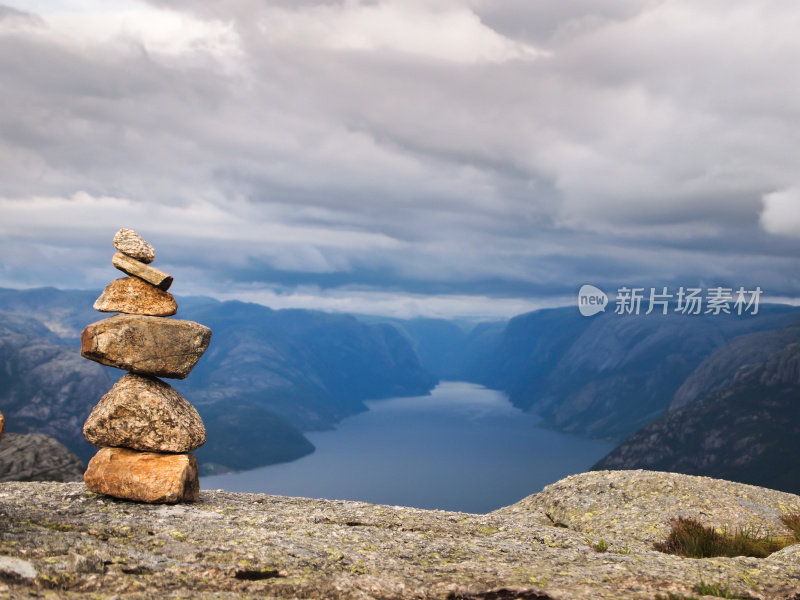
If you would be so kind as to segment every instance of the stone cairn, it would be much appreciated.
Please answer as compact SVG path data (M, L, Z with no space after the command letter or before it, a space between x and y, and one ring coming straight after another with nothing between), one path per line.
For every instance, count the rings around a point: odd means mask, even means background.
M97 311L122 313L91 324L81 334L81 355L91 360L128 371L97 404L84 425L84 436L91 444L102 447L90 461L83 480L91 491L116 497L154 503L192 502L199 498L198 462L190 452L205 443L205 428L197 411L175 389L157 377L185 379L209 345L212 330L196 322L164 318L177 313L177 302L167 290L172 282L172 277L150 266L155 257L154 248L131 229L120 229L114 237L113 243L118 252L112 257L112 264L129 276L115 280L108 285L93 305Z

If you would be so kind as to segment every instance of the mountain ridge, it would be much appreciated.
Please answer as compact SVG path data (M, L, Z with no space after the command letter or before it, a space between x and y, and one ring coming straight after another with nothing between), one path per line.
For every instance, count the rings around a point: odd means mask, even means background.
M686 380L713 351L741 335L755 331L780 329L800 316L797 308L780 305L765 305L758 316L707 315L691 316L658 314L621 316L613 313L604 313L591 318L582 317L574 307L547 309L518 316L511 320L500 338L487 354L490 358L484 365L476 364L468 369L472 381L507 392L512 403L523 410L541 415L545 425L568 432L620 441L667 410L675 394Z
M179 317L208 324L214 331L212 344L189 380L169 382L194 403L207 425L209 443L196 452L202 463L214 471L244 469L297 458L314 450L301 431L330 428L342 418L366 410L364 400L403 395L415 396L428 393L438 380L423 369L409 344L393 327L363 324L353 317L297 309L277 311L252 303L196 298L180 300ZM0 327L0 377L6 388L0 391L0 406L6 416L8 431L41 431L53 435L86 461L95 449L83 440L82 424L93 406L123 372L80 358L77 337L83 327L106 316L90 309L95 292L40 289L16 291L0 288L0 312Z
M728 379L718 379L709 384L711 391L699 399L669 411L658 419L631 435L592 468L597 470L643 468L733 479L795 493L800 492L800 466L796 463L800 452L800 328L793 324L779 331L754 333L741 338L711 355L699 370L708 371L723 363ZM723 362L737 356L737 361L730 364ZM777 342L784 342L785 346L774 349ZM751 363L765 354L767 359ZM741 352L750 346L751 353Z

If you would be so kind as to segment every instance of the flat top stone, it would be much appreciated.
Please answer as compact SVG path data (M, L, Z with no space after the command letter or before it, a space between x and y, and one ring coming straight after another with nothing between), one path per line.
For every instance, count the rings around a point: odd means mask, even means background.
M151 263L155 258L155 252L153 246L142 238L138 233L131 229L121 228L115 235L113 239L113 244L116 249L126 255L144 263Z
M731 594L771 600L788 600L797 594L800 568L795 545L764 559L738 558L686 559L658 552L640 538L614 533L613 520L628 515L596 512L595 534L548 525L533 497L511 509L480 515L335 500L320 500L205 490L195 505L159 506L118 501L89 493L82 484L44 484L0 483L0 509L4 514L0 553L30 561L50 581L65 581L62 593L77 597L100 593L126 599L166 596L204 598L416 598L422 600L552 599L559 600L635 599L652 600L658 595L700 596L694 588L701 580L730 586ZM703 496L721 506L735 506L750 487L732 483L713 485L703 478L686 479L672 496L665 492L648 513L630 512L631 528L641 530L680 513L681 503ZM612 479L605 473L576 475L557 484L572 506L600 506L610 483L621 486L634 497L645 495L653 482L637 472L621 472ZM774 502L800 503L799 497L763 489L761 498L750 494L749 501L766 505L753 511L763 529L778 526L771 514ZM92 572L74 572L67 559L72 552L99 566ZM611 549L599 553L591 547L603 539ZM685 476L658 473L674 485ZM25 597L28 588L19 583L14 597ZM542 505L553 498L544 495Z
M182 379L187 376L208 347L211 337L211 329L192 321L147 316L120 314L88 325L81 334L81 355L91 360L139 374Z

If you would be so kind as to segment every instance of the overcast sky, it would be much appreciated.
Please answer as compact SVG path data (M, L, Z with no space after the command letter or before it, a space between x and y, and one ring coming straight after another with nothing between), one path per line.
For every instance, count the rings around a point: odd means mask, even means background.
M258 300L273 307L294 306L400 315L505 316L566 301L585 282L612 291L623 285L761 286L769 296L800 297L800 3L795 0L238 0L234 2L194 0L0 0L0 287L100 288L119 274L110 266L112 236L119 227L135 228L157 248L156 265L175 276L174 292Z

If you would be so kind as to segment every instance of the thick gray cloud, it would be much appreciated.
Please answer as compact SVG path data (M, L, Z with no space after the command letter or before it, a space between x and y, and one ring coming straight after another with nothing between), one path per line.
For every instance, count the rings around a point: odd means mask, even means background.
M582 0L568 3L480 0L280 1L244 0L229 3L176 0L50 0L34 3L8 1L0 11L0 155L0 285L99 286L114 275L107 265L110 237L119 226L136 227L156 244L162 266L173 269L177 290L335 309L442 314L504 314L563 301L587 280L611 289L621 285L760 285L776 296L798 296L800 284L795 257L800 249L798 85L800 7L794 1Z

